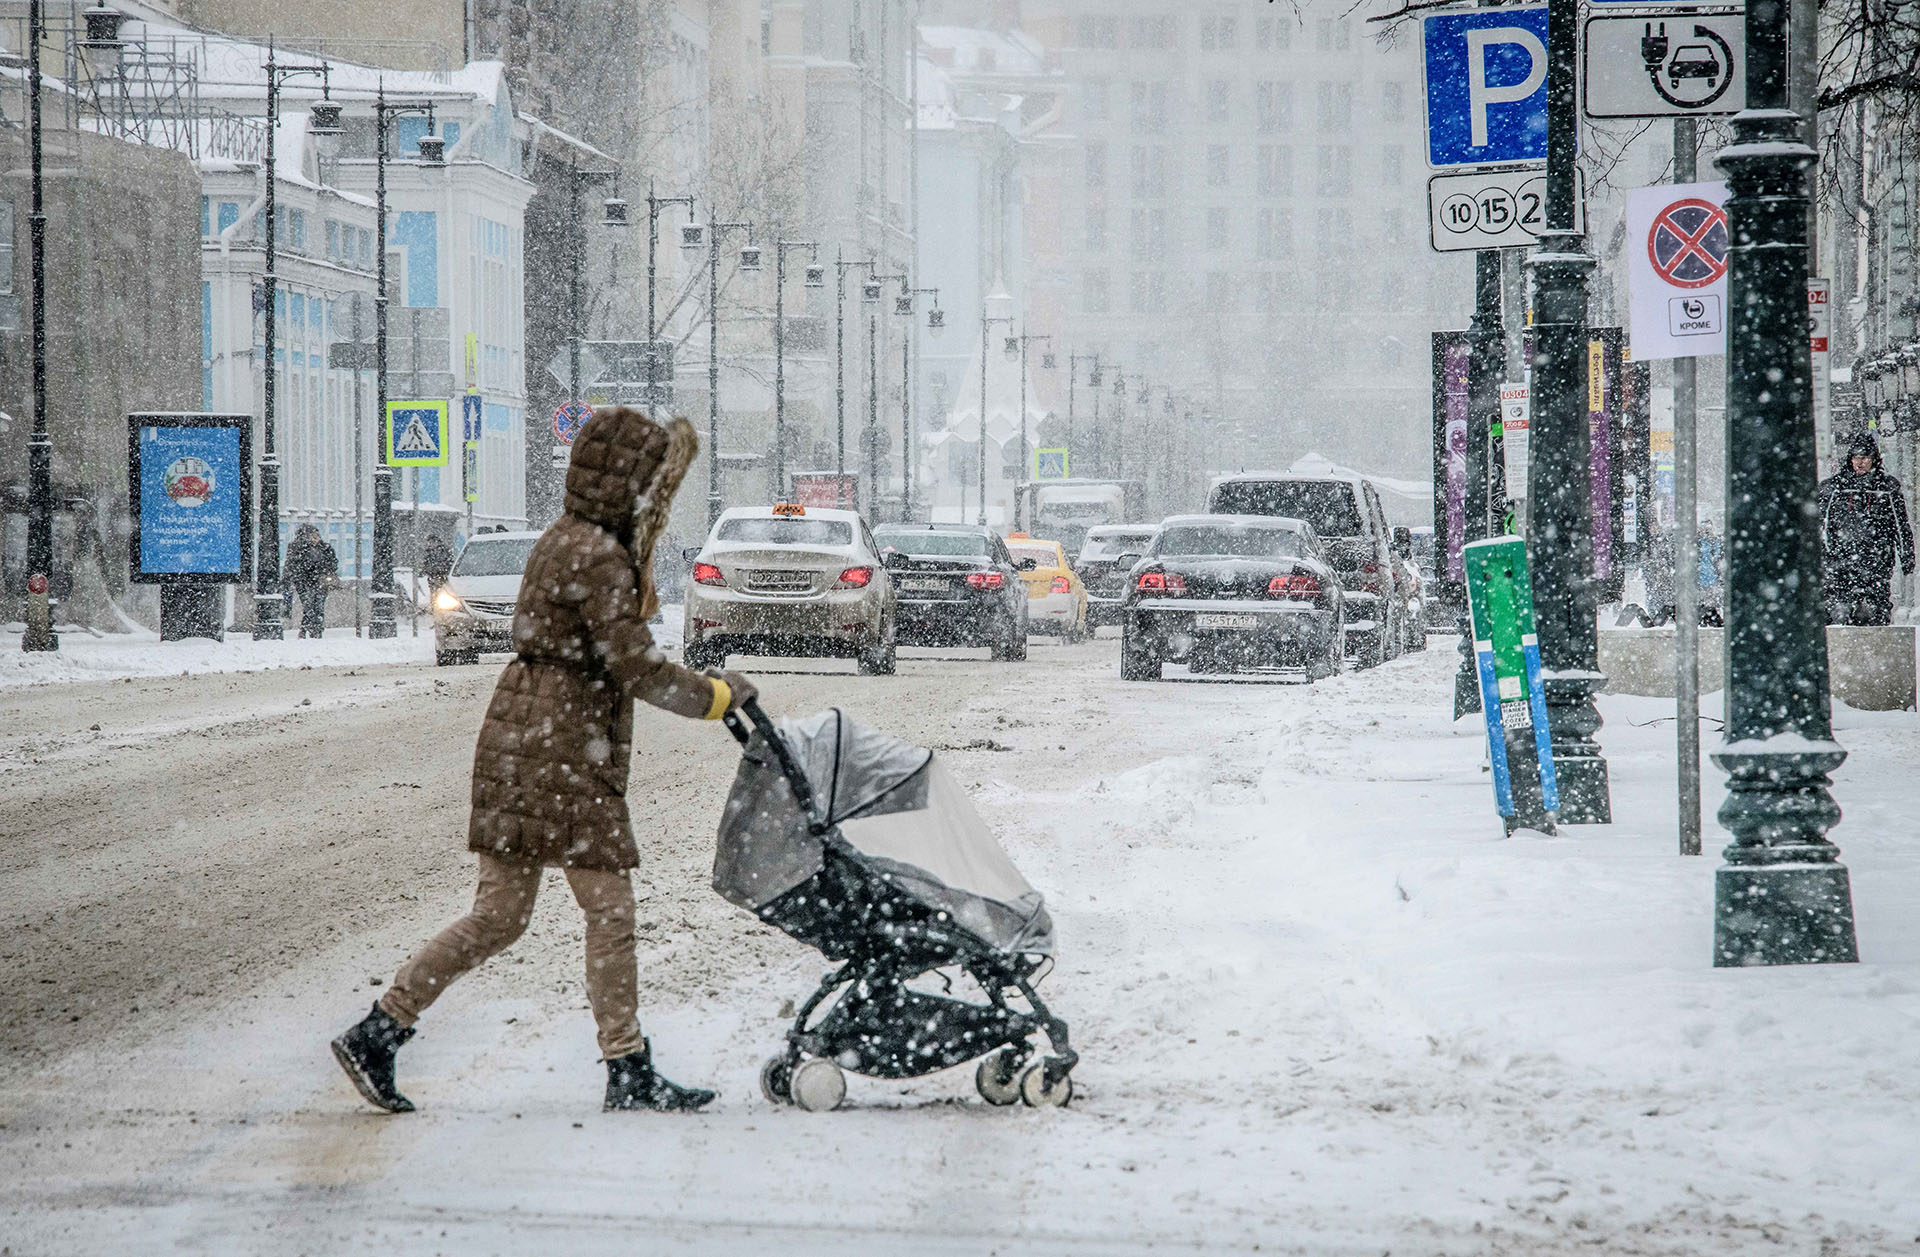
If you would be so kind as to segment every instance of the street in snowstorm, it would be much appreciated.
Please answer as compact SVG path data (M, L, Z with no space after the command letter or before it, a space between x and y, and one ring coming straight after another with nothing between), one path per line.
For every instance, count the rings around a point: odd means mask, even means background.
M1053 1112L983 1106L966 1067L907 1082L854 1079L842 1112L812 1115L763 1100L755 1076L823 960L709 892L714 827L738 753L720 728L642 712L635 735L650 748L628 787L647 860L638 877L640 975L663 1066L720 1088L707 1115L679 1121L600 1112L573 904L551 884L519 944L449 992L403 1057L402 1083L421 1111L400 1120L365 1109L326 1054L326 1039L383 987L407 952L470 897L471 857L459 858L471 748L498 666L430 670L413 663L142 678L7 689L1 796L15 861L0 919L6 988L0 1228L12 1253L91 1252L688 1252L1422 1252L1723 1254L1900 1251L1919 1222L1900 1116L1916 1102L1907 971L1920 952L1899 888L1920 870L1898 833L1898 766L1920 749L1911 720L1855 716L1840 786L1862 826L1889 837L1853 848L1868 964L1840 973L1783 969L1731 987L1705 967L1707 871L1667 853L1672 775L1655 699L1607 699L1618 799L1637 816L1605 837L1499 840L1472 729L1445 718L1455 652L1437 648L1325 683L1171 680L1159 689L1119 681L1111 636L1072 647L1036 642L1028 665L992 664L966 651L908 651L897 678L861 678L821 661L768 661L759 676L768 707L796 714L839 703L935 750L952 768L1057 918L1060 963L1045 987L1083 1054L1074 1104Z

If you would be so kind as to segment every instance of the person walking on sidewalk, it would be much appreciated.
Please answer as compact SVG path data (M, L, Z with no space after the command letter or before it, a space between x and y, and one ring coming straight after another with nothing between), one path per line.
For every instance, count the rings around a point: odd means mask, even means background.
M287 549L285 568L287 612L291 613L293 596L297 594L301 602L302 620L298 637L323 638L325 627L325 605L328 593L339 581L339 561L334 548L323 539L317 525L302 524Z
M573 446L562 515L533 546L522 580L512 633L517 658L502 673L480 733L474 760L467 848L479 854L478 886L472 910L411 956L366 1017L332 1042L334 1055L362 1095L377 1107L398 1114L414 1107L395 1085L395 1053L413 1036L415 1022L451 982L514 943L527 926L545 867L561 868L586 918L586 985L607 1072L605 1109L695 1110L710 1102L714 1092L674 1085L656 1071L638 1020L634 899L628 873L639 864L626 798L635 699L685 717L717 719L755 695L753 685L736 673L700 674L666 660L646 628L657 602L651 575L653 551L675 492L698 450L693 427L682 418L662 428L635 408L596 408Z
M1891 576L1896 559L1903 574L1915 571L1914 541L1900 482L1882 469L1881 456L1874 438L1864 433L1851 440L1844 468L1820 485L1817 498L1824 555L1824 595L1829 623L1848 625L1889 625L1892 611Z
M421 571L428 583L429 596L438 591L448 581L454 562L454 554L445 540L436 535L428 538L423 547L420 562Z

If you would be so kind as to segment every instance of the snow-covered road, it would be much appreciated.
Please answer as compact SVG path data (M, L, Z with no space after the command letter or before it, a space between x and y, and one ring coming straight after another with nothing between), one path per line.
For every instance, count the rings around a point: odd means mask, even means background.
M1672 729L1653 700L1605 699L1617 824L1552 839L1500 839L1473 724L1447 722L1452 646L1319 685L1119 683L1111 638L1071 648L1037 642L1026 666L915 652L891 681L807 663L763 675L768 707L796 713L835 703L943 751L1057 916L1062 962L1045 987L1084 1056L1069 1111L990 1110L973 1093L970 1068L905 1084L856 1079L845 1111L813 1116L763 1102L754 1075L824 964L708 891L711 832L736 754L722 730L643 711L632 794L641 844L643 1014L668 1074L724 1091L701 1118L604 1113L580 979L578 910L552 878L524 940L443 998L402 1055L402 1084L423 1111L396 1119L367 1112L330 1062L325 1039L361 1013L411 947L466 906L472 863L461 849L470 750L495 669L406 664L31 686L7 691L0 731L0 824L12 862L0 902L0 1246L17 1253L1143 1253L1879 1254L1910 1250L1920 1227L1920 929L1912 918L1920 861L1910 841L1920 729L1912 715L1841 715L1840 842L1853 871L1863 965L1729 973L1708 967L1713 859L1672 855Z

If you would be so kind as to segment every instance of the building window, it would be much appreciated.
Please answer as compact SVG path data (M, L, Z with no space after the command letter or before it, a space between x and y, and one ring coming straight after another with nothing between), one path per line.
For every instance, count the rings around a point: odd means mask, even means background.
M14 292L14 267L15 261L14 226L14 208L11 202L0 202L0 293L10 294Z
M1081 85L1081 109L1083 120L1090 122L1104 122L1108 120L1110 107L1109 98L1109 82L1105 79L1091 79Z
M1203 51L1225 51L1233 49L1237 43L1237 19L1229 13L1202 17L1200 32L1200 46Z
M203 237L211 235L211 217L210 198L206 196L201 196L201 233Z
M1104 251L1107 247L1106 213L1103 207L1089 207L1086 212L1085 223L1085 248L1092 252Z
M1385 145L1382 151L1382 173L1383 183L1391 187L1401 186L1403 179L1403 147L1396 144Z
M1164 310L1164 272L1156 270L1134 271L1132 279L1131 312L1147 314L1159 313Z
M1292 192L1292 180L1291 147L1280 145L1261 145L1258 151L1258 172L1257 189L1260 196L1285 196Z
M215 227L216 233L224 231L238 222L240 207L238 202L228 201L221 201L218 207Z
M1167 16L1134 18L1131 24L1130 37L1130 46L1137 49L1158 50L1170 50L1177 46L1175 17Z
M1079 46L1084 49L1113 49L1119 46L1119 19L1114 17L1080 17L1077 25Z
M1212 207L1207 210L1207 249L1212 250L1223 250L1229 248L1229 210L1223 207Z
M1316 28L1316 48L1320 51L1348 51L1351 47L1351 27L1345 19L1324 17L1318 20Z
M1256 255L1262 259L1279 259L1289 257L1292 251L1292 216L1290 211L1283 209L1262 208L1256 217Z
M1321 145L1317 151L1317 172L1316 191L1320 197L1336 197L1350 195L1352 190L1352 148L1345 145Z
M1133 209L1131 218L1132 254L1135 260L1152 260L1164 257L1168 249L1167 228L1167 212L1163 209Z
M1263 134L1274 134L1292 129L1292 101L1291 84L1284 81L1271 81L1258 84L1256 88L1256 121L1258 131Z
M1316 99L1316 118L1318 127L1322 134L1346 135L1352 132L1352 87L1350 82L1322 82L1317 84Z
M1227 80L1213 80L1208 83L1207 94L1206 116L1209 123L1224 123L1229 121L1231 86Z
M1291 49L1292 35L1292 25L1285 17L1277 15L1265 15L1255 18L1256 46L1262 51L1285 51Z
M1209 271L1206 280L1206 299L1210 313L1231 313L1232 301L1231 273L1221 270Z
M1164 81L1134 81L1131 85L1132 121L1135 130L1147 134L1162 134L1166 131L1169 117L1168 96L1168 83Z
M1383 215L1381 232L1383 245L1392 247L1404 244L1406 232L1405 210L1396 208L1386 210Z
M1089 270L1083 273L1083 292L1082 303L1084 312L1098 314L1108 313L1110 307L1109 277L1105 270Z
M1271 271L1263 271L1258 274L1255 289L1255 311L1264 314L1274 313L1280 309L1278 275Z
M1210 145L1207 150L1207 186L1218 188L1229 186L1229 150L1227 145Z
M1166 196L1166 146L1150 145L1146 146L1135 146L1132 152L1132 195L1137 199L1155 199Z
M1403 120L1405 108L1405 98L1402 84L1398 82L1386 82L1382 84L1381 97L1382 114L1387 122L1398 122Z
M340 224L335 220L329 219L325 222L326 256L329 260L338 260L340 256Z
M1107 155L1106 144L1099 142L1089 142L1085 149L1085 183L1088 188L1105 188L1107 181Z

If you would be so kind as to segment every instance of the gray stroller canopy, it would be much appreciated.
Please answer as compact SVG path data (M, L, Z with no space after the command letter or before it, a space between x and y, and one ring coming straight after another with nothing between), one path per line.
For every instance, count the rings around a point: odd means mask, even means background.
M860 724L831 709L803 719L779 721L777 727L812 786L830 832L816 837L773 753L756 732L745 752L720 823L713 887L731 903L756 911L818 873L833 830L861 859L903 893L930 908L943 911L986 944L1006 953L1051 954L1052 928L1040 896L1019 873L953 777L932 752Z

